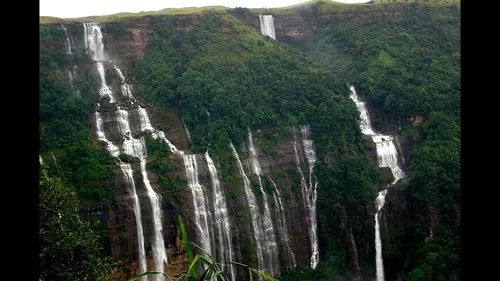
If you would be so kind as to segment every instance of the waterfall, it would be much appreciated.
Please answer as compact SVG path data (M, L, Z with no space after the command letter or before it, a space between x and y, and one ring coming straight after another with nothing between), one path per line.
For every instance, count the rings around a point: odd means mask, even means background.
M176 146L171 143L165 136L164 132L162 131L158 131L157 134L161 140L162 140L166 143L167 143L169 147L171 152L179 155L183 155L184 153L184 152L177 149Z
M71 69L67 66L65 67L67 72L70 84L72 88L74 87L73 83L76 77L76 72L77 66L75 65L73 65L73 70L69 70Z
M316 154L313 146L313 142L310 138L310 128L306 125L301 125L300 128L302 136L302 143L305 156L308 162L309 170L309 183L308 185L305 179L302 170L298 167L301 176L302 192L303 199L306 204L308 228L311 241L311 248L312 252L311 259L311 267L315 269L319 261L319 251L317 233L316 201L317 197L317 182L314 173L314 167L316 160ZM294 143L297 165L301 166L300 164L296 147L296 143Z
M103 126L103 121L100 113L99 112L95 112L96 124L97 137L98 139L107 143L107 148L110 153L113 157L118 157L120 154L120 148L107 139L104 132L102 128Z
M185 130L189 143L193 144L192 143L192 142L190 134L188 128L185 123L183 119L181 119L183 124L183 126Z
M401 179L405 177L405 175L398 163L398 153L396 148L393 142L393 137L386 135L378 134L374 132L371 126L369 115L364 102L360 101L357 95L355 88L352 85L350 88L351 93L350 97L355 103L357 108L360 113L361 121L360 127L363 134L371 136L373 141L376 145L378 167L390 167L394 176L395 180L392 182L394 183Z
M60 25L63 30L65 35L65 40L66 54L69 55L73 55L72 50L71 41L66 28L64 25ZM69 66L66 66L66 71L68 75L69 81L72 89L73 88L74 88L73 82L76 77L76 72L77 66L75 65L74 64L71 70ZM77 95L79 95L80 94L78 88L76 91Z
M100 28L97 24L93 23L83 23L84 29L84 40L86 49L92 59L96 62L97 70L98 70L101 82L101 87L99 93L101 97L106 96L106 95L110 97L110 102L115 102L113 95L109 87L106 82L105 75L105 71L103 63L106 59L104 51L104 46L102 40L102 34Z
M349 87L351 92L350 98L354 101L357 108L360 113L361 121L360 127L363 134L370 135L376 145L377 155L377 162L379 167L389 167L393 173L394 181L390 185L405 177L405 175L398 163L398 153L393 141L393 136L378 134L374 132L371 126L369 115L364 102L360 101L353 85ZM378 215L385 202L385 197L387 193L387 189L386 189L379 192L376 201L377 211L375 215L375 231L376 261L376 269L377 281L385 281L382 253L382 245L380 237L379 220Z
M121 91L123 96L127 96L128 97L133 98L133 97L130 85L126 83L126 80L122 73L122 72L114 63L113 66L117 73L120 79L121 85Z
M277 245L274 229L273 223L271 218L270 211L268 205L266 192L263 189L261 177L262 173L255 148L253 142L252 134L250 129L248 129L249 148L250 156L250 162L252 166L254 174L257 175L259 185L262 196L264 211L262 219L263 219L263 227L264 233L263 240L265 247L263 247L265 252L266 264L268 269L268 273L275 274L279 272L279 261Z
M214 210L215 214L215 224L217 228L217 243L219 251L219 257L218 259L220 263L226 265L226 268L229 268L229 275L232 281L236 280L234 265L228 262L233 261L233 252L232 243L231 224L226 203L226 198L223 190L221 186L216 168L207 150L205 156L210 174L212 186Z
M147 194L150 200L153 213L154 232L153 245L153 259L155 263L155 271L160 272L164 272L164 263L167 263L167 257L166 250L163 237L162 218L161 209L161 202L160 198L157 193L153 190L147 175L146 166L146 160L142 159L140 163L142 176L143 176L143 182L146 188ZM164 277L158 274L156 280L164 280Z
M126 110L118 109L116 112L116 119L118 127L119 132L124 133L129 133L131 132L130 125L128 119L128 113Z
M161 198L153 189L149 180L146 168L146 163L147 151L144 138L136 139L131 136L131 131L128 111L118 108L115 115L118 132L123 135L125 139L122 144L121 152L128 155L139 158L140 162L142 178L151 206L152 210L153 226L154 230L152 246L153 253L154 267L151 271L164 272L164 263L167 263L167 257L163 234L161 207ZM139 201L135 201L135 183L130 169L122 162L121 167L124 174L127 178L128 189L134 201L134 211L136 214L136 222L138 226L139 253L139 257L140 270L147 271L144 252L144 263L143 261L143 249L141 244L144 244L142 225L141 219L138 215L140 211ZM117 158L120 154L120 148L107 139L103 127L103 120L100 113L95 112L96 122L97 138L107 143L109 152ZM149 130L153 131L149 118L145 109L139 107L139 117L141 129L143 131ZM162 276L158 275L155 280L165 280ZM163 138L166 139L163 133Z
M202 186L199 182L198 175L198 169L196 155L188 154L184 154L183 158L187 176L188 184L192 192L195 217L196 231L201 247L208 255L212 255L211 247L213 243L211 239L209 229L211 229L212 223L210 219L210 214L204 191Z
M143 183L146 189L146 193L151 203L153 222L154 231L152 247L153 249L153 258L155 265L155 271L164 272L164 262L167 262L166 250L163 237L162 217L161 210L161 201L159 195L153 190L149 180L146 168L146 162L147 152L144 137L139 139L130 138L123 141L123 153L141 159L140 163ZM130 127L128 119L128 112L119 109L116 114L118 126L120 130L129 130L127 131L120 131L121 133L130 132ZM158 275L156 280L163 280L164 278ZM147 124L143 124L141 119L141 127L145 127Z
M385 197L387 193L387 189L379 192L378 196L376 200L376 206L377 210L375 216L375 236L376 258L376 275L377 281L384 281L385 279L384 274L384 270L382 252L382 246L379 227L379 219L378 215L385 202Z
M244 171L243 166L235 149L232 143L229 144L231 148L234 156L236 158L239 169L244 182L244 186L247 202L250 209L250 213L254 232L254 237L256 249L256 253L258 262L258 266L261 270L265 269L265 266L263 254L263 247L267 247L267 245L263 244L261 231L260 212L259 208L256 202L254 194L250 186L250 182Z
M154 264L154 268L149 271L164 272L164 263L167 263L167 256L163 233L161 205L161 197L153 189L149 180L146 165L147 151L144 137L137 139L133 138L131 128L129 121L129 112L118 107L114 117L118 131L124 138L121 148L117 146L107 139L103 127L103 120L99 111L95 113L96 123L97 138L107 143L107 148L111 155L118 157L121 153L139 158L142 178L146 193L151 205L153 226L153 240L151 244ZM97 24L89 23L84 23L84 40L86 49L92 59L96 62L96 66L100 76L101 82L101 87L99 91L101 96L108 95L113 103L115 101L110 88L107 85L105 77L105 71L103 62L106 61L100 28ZM144 247L144 235L140 215L141 209L135 188L135 183L130 165L122 162L120 166L127 182L128 191L132 198L134 203L134 211L138 230L139 250L139 271L147 271L146 259L146 255ZM150 132L153 137L157 138L158 136L169 145L170 150L178 151L166 138L163 132L155 130L152 126L147 113L145 109L139 106L138 111L138 115L142 132ZM131 88L126 84L126 80L121 71L114 63L113 65L119 76L122 84L122 93L128 97L133 98ZM163 276L158 275L155 280L164 280Z
M147 268L146 263L146 259L144 238L141 215L141 209L139 199L136 192L135 183L133 177L133 172L131 168L130 164L121 163L120 167L123 173L125 181L127 182L127 186L129 194L133 201L133 209L135 217L137 229L138 242L139 262L139 268L138 270L139 274L146 272ZM144 280L144 278L141 279Z
M122 144L123 149L123 153L141 159L146 158L147 156L146 146L145 145L144 138L139 139L135 139L131 138L123 141L123 146Z
M149 117L146 110L143 108L139 106L138 109L139 116L140 120L141 127L141 131L154 131L154 129L151 124Z
M95 61L102 61L106 60L104 52L104 46L102 40L102 34L99 26L95 23L83 23L84 29L84 40L85 46L92 59Z
M269 181L270 180L274 187L273 193L273 197L278 213L277 217L278 223L278 230L282 238L284 238L285 246L289 262L289 268L296 268L296 263L295 256L289 244L289 240L288 233L286 225L287 225L280 193L274 181L269 177Z
M275 31L273 17L272 15L259 15L260 22L261 34L266 36L266 35L270 37L275 40L276 39L275 35Z
M72 49L70 39L68 35L66 27L63 25L61 25L62 30L63 29L65 36L66 42L65 40L66 53L69 55L73 54L72 53Z

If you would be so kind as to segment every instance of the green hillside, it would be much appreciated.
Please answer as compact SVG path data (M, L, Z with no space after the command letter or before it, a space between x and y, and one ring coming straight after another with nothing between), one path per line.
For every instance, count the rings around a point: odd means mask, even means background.
M147 32L152 38L145 55L127 63L133 67L127 73L142 86L138 95L145 102L162 108L168 114L177 115L189 126L193 153L203 153L209 148L214 161L221 164L220 171L229 190L242 182L236 180L234 160L228 146L231 141L240 150L248 128L277 131L265 141L271 144L266 152L271 159L291 126L310 124L318 158L315 169L319 184L317 201L321 257L316 271L305 265L283 273L279 280L333 280L337 277L354 278L353 264L359 264L365 276L374 276L375 258L372 205L378 190L386 184L375 159L366 156L367 145L359 127L359 114L349 95L348 85L354 85L361 97L369 103L374 126L381 131L399 134L410 142L409 177L390 189L387 204L397 204L390 198L401 198L405 209L387 223L384 238L395 242L392 248L384 248L384 258L392 265L387 275L412 281L435 280L460 280L460 136L460 52L460 6L458 1L416 1L349 5L321 0L288 7L265 10L280 18L294 17L314 27L313 36L281 41L262 36L256 28L228 8L219 6L214 7L169 9L153 12L129 13L73 19L40 17L40 154L62 183L41 179L43 190L56 193L57 197L44 197L44 205L59 201L61 191L71 185L76 191L70 211L61 207L61 211L71 213L76 207L88 210L114 200L116 189L109 180L116 176L116 162L92 134L96 103L100 102L102 107L111 106L107 101L98 99L98 75L91 71L94 62L80 49L70 58L57 45L65 36L55 23L88 22L119 22L147 16L155 16ZM108 231L101 225L86 225L81 240L93 241L85 257L99 264L102 256L109 256ZM162 177L175 170L173 162L160 162L160 155L168 156L170 152L152 150L150 167ZM77 97L66 78L66 66L70 64L76 64L85 75L74 82L80 93ZM45 280L73 274L74 268L59 268L47 260ZM346 219L356 242L358 259L354 262L342 226ZM163 180L164 200L177 197L181 184L176 181ZM190 29L174 28L178 14L192 15ZM255 264L250 246L245 246L242 256L251 265ZM47 242L54 255L62 259L68 250L59 252L56 244ZM54 213L43 219L47 228L53 228ZM117 28L112 36L130 36L129 31ZM428 231L435 215L438 222L430 238ZM90 278L108 273L103 263L102 271L89 273ZM101 239L104 250L96 248L95 239ZM69 240L71 249L80 246ZM263 9L250 9L257 15ZM87 228L96 231L92 235L87 233ZM155 146L149 138L148 147Z

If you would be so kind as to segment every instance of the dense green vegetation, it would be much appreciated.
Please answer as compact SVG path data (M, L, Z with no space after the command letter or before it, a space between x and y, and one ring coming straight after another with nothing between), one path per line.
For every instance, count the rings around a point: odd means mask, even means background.
M64 41L64 31L58 27L40 25L40 105L39 109L40 123L40 154L48 166L55 172L68 195L63 193L62 197L47 199L60 201L43 202L46 204L70 204L72 209L62 209L58 211L64 216L76 217L76 211L90 211L88 221L93 221L91 212L102 211L103 203L110 202L115 198L115 184L108 180L114 177L116 162L104 148L104 144L96 140L92 133L92 117L98 98L98 78L93 70L95 66L82 50L73 50L73 55L69 56L53 45ZM110 255L109 242L106 238L108 234L107 221L98 221L87 226L88 222L84 221L80 231L75 231L73 235L49 225L44 230L47 241L41 246L46 256L42 267L47 270L45 277L49 280L82 280L83 275L95 280L98 275L103 273L99 265L94 263L96 258ZM66 69L70 69L77 64L78 74L73 82L75 88L71 87ZM63 227L74 229L79 226L68 220ZM96 250L98 246L104 246L104 251ZM92 234L87 233L87 227L91 227ZM71 200L79 200L78 205ZM51 256L57 259L51 261ZM76 196L71 195L74 190ZM60 189L56 192L64 192Z
M383 110L385 114L395 117L407 118L412 116L421 115L427 118L432 111L442 111L455 116L460 115L460 6L432 6L413 3L393 5L386 11L383 6L373 6L368 18L359 18L351 21L339 20L343 16L331 17L332 23L316 33L312 40L304 42L301 48L316 57L318 61L329 66L330 70L345 77L356 86L358 92L368 96L370 103Z
M411 220L406 224L407 241L422 242L431 219L430 207L439 212L437 216L439 222L437 229L433 229L433 237L424 246L410 248L405 270L408 280L414 281L427 280L460 280L460 209L461 196L460 185L460 128L453 119L442 113L432 113L428 121L424 126L426 127L425 138L420 147L414 151L412 166L412 175L407 193L411 212Z
M418 147L412 152L410 182L402 191L408 204L409 218L403 218L405 225L401 252L405 253L404 270L405 280L460 280L460 234L459 229L460 195L460 8L456 5L429 5L412 3L386 6L378 5L350 11L355 17L340 12L335 15L328 15L331 23L316 32L312 39L293 43L296 47L310 54L336 74L346 77L347 82L355 85L358 93L365 97L373 106L372 118L378 129L394 127L402 119L402 134L412 137ZM429 233L430 207L437 210L438 229L433 230L434 239L424 242ZM426 121L417 127L412 126L409 117L422 116ZM320 195L318 201L319 213L340 208L325 208L321 202L325 195ZM356 166L350 163L345 169L352 171ZM362 192L351 190L357 196L361 196ZM340 235L330 232L332 239ZM337 175L329 180L339 180ZM323 7L316 7L317 12ZM331 193L330 197L339 196Z
M194 29L188 32L171 28L174 17L165 17L157 20L153 28L155 38L148 53L136 62L133 74L144 87L145 97L168 108L180 108L182 117L189 128L193 144L193 151L203 152L210 146L211 154L218 162L233 163L233 159L228 147L230 140L237 146L247 139L247 128L270 128L285 131L298 124L311 124L314 139L319 159L317 164L320 192L318 205L323 211L322 216L325 220L324 232L343 233L337 223L341 219L336 206L342 206L352 221L353 232L362 241L366 241L362 256L369 264L373 259L373 250L368 241L373 241L373 231L365 208L372 199L371 189L374 181L378 181L378 173L364 156L362 139L358 124L358 116L355 106L347 96L348 90L343 80L309 58L287 46L263 37L255 30L244 25L233 17L207 12L203 25L195 25ZM335 255L333 265L340 271L344 271L347 256L343 251L342 241L329 234L327 255ZM274 141L265 139L264 144ZM322 158L329 154L328 160ZM264 150L271 154L271 149ZM331 177L332 173L339 177Z
M311 2L307 20L338 7L340 11L328 16L332 23L318 29L313 37L301 42L293 42L293 47L261 36L258 31L230 15L246 11L237 8L229 12L198 10L191 16L164 16L152 18L149 47L145 56L135 61L129 74L145 87L141 98L181 114L191 134L193 152L204 153L208 148L219 169L228 197L237 200L242 181L228 145L231 141L240 151L242 142L247 140L247 129L270 129L280 137L267 136L261 139L263 153L270 157L277 156L276 146L290 137L288 133L291 126L310 123L318 157L315 171L319 182L317 203L321 256L317 271L306 267L283 273L282 280L331 280L333 275L352 275L352 260L347 245L346 231L352 231L357 243L360 267L371 274L375 255L374 245L373 216L368 210L373 201L376 188L388 180L376 168L376 163L364 155L365 142L358 126L358 112L348 96L346 84L353 83L359 94L373 104L375 124L380 126L382 118L390 126L402 119L402 134L412 136L418 146L412 153L410 178L399 186L409 209L401 237L405 255L401 268L406 280L460 280L460 54L460 8L455 5L396 4L363 6L363 13L357 14L357 8L341 4L326 6ZM111 200L115 197L114 182L115 161L92 133L92 114L98 101L98 85L93 63L79 49L69 58L53 44L65 35L60 28L40 25L40 152L45 161L56 173L49 180L41 179L41 188L47 192L41 203L45 211L42 217L43 262L46 280L62 278L72 280L83 270L94 280L104 272L107 263L98 258L103 253L97 246L102 233L90 234L87 229L103 229L78 220L76 210ZM158 174L164 201L171 200L185 184L175 176L176 166L168 147L148 136L146 140L148 151L148 170ZM74 83L81 93L76 96L64 69L74 64L81 69ZM255 263L252 243L242 245L242 256L252 267ZM107 26L107 32L116 38L129 33L120 23ZM438 214L437 228L433 230L433 238L428 240L431 209ZM84 225L72 237L59 230ZM424 122L415 128L408 118L422 115ZM49 254L58 257L68 257L68 263L56 263L48 258ZM299 194L300 184L294 184L287 192ZM68 197L57 197L72 188L77 192ZM89 257L89 263L70 263L82 257ZM122 161L133 163L139 160L120 155ZM267 192L272 191L273 185L263 177ZM49 207L58 198L64 206ZM279 14L295 12L290 8L280 10ZM248 218L237 214L238 223ZM55 216L58 212L64 214L62 220ZM70 256L72 250L83 256ZM63 239L60 245L53 239Z
M90 116L95 110L95 106L98 100L98 86L95 72L89 69L93 64L80 50L70 57L53 47L54 40L64 38L64 34L61 28L49 28L42 25L40 29L41 36L40 57L40 153L47 164L53 167L57 164L63 180L76 188L80 200L84 203L99 202L113 198L113 185L105 184L105 180L113 176L115 161L102 147L92 134L91 130L92 126ZM71 86L65 69L74 64L78 65L80 76L76 78L74 84L80 91L79 97Z
M42 165L40 171L40 181L39 222L40 226L39 235L40 252L39 256L40 264L40 280L103 280L106 275L110 273L111 265L111 258L102 258L104 255L99 235L91 230L94 228L89 221L82 221L79 213L81 206L72 187L67 185L59 178L53 175L46 165Z

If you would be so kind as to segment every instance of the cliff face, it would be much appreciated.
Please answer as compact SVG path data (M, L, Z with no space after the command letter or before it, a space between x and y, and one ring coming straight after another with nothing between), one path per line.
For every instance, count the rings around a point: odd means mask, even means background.
M295 158L293 134L291 129L287 132L280 132L270 129L263 129L253 133L259 163L265 176L271 178L275 183L282 197L290 242L290 246L295 255L297 264L306 265L310 263L311 249L311 243L307 226L308 222L307 213L301 190L300 176L297 170L297 164ZM306 165L307 162L303 148L298 140L297 150L301 165ZM269 144L268 137L280 139L277 145ZM246 160L249 171L252 166ZM277 210L278 206L272 206Z
M107 82L113 92L119 97L121 82L112 65L120 68L127 84L131 85L135 100L148 112L152 127L164 132L166 137L178 149L190 154L190 145L178 108L169 109L147 102L142 97L144 88L136 82L130 71L136 58L143 56L160 35L151 30L151 26L163 26L188 32L205 21L203 15L173 16L174 20L164 21L162 17L145 17L117 22L101 24L104 48L112 63L105 63ZM272 178L282 197L284 213L290 246L295 256L297 265L309 265L311 257L311 242L308 230L308 220L295 158L292 132L282 132L274 127L253 131L255 147L264 178ZM183 159L180 155L171 154L147 163L149 181L154 191L162 195L162 225L168 260L167 273L173 277L187 271L186 249L181 239L177 219L179 215L185 219L191 241L198 242L192 193L189 186ZM93 208L92 214L100 213L101 219L107 222L111 253L114 259L123 261L124 266L116 274L113 280L123 280L136 274L138 269L137 261L138 257L137 224L132 207L133 203L121 170L117 166L116 177L110 180L116 187L116 196L107 204ZM243 188L243 180L235 163L215 163L226 196L236 260L256 266L255 251L252 247L252 227ZM323 13L318 6L299 10L295 13L275 14L274 19L277 40L287 42L299 41L311 37L316 29L321 28L332 22L344 20L353 16L349 9L331 13ZM406 210L403 197L389 193L381 222L381 228L386 264L392 264L391 259L402 260L403 254L392 248L398 240L397 234L402 224ZM367 274L360 256L364 256L362 242L369 244L353 233L353 227L346 209L341 209L341 240L346 246L353 278L358 279ZM151 205L147 197L139 163L131 163L137 191L142 208L142 218L148 267L153 267L151 237L154 231ZM116 106L103 102L101 108L104 130L109 140L116 141L121 138L116 112ZM132 136L139 138L147 135L141 128L140 115L136 104L132 104L129 98L119 98L120 108L128 110ZM198 180L210 202L214 194L206 159L202 155L197 155ZM79 23L65 24L75 53L84 56L83 25ZM91 76L99 76L93 65L78 64L77 76L84 80ZM240 154L245 170L253 185L257 185L258 179L253 173L248 154L244 150ZM409 162L412 142L400 137L399 149L405 160ZM376 150L372 138L365 138L365 155L376 162ZM64 53L66 46L63 36L56 40L46 41L47 47ZM256 29L260 29L258 14L249 13L238 16ZM281 270L287 266L284 239L278 239ZM379 128L384 122L375 115L374 127L379 131L389 134L394 133L394 127ZM174 166L167 172L152 171L153 161ZM361 24L368 20L367 13L360 9L354 18ZM303 147L297 145L301 165L307 167ZM171 190L165 186L164 179L175 180L179 186ZM369 219L374 217L374 206L363 206ZM93 133L97 131L95 116L90 114L89 118ZM269 199L272 214L277 213L278 206ZM238 269L239 280L246 280L247 273ZM398 269L386 268L387 276L393 276ZM214 204L208 204L209 213L215 213ZM325 162L334 163L335 159L325 156ZM273 215L273 225L279 225L277 218ZM96 84L91 91L98 92L99 88ZM392 180L387 176L381 181L388 182ZM230 27L222 25L222 29L226 31ZM396 263L395 268L402 267Z
M154 39L155 34L149 31L152 24L161 24L161 18L150 18L146 17L117 23L101 23L105 53L109 62L103 61L106 81L113 95L118 97L115 104L101 99L99 110L102 119L101 130L105 132L107 140L118 143L123 140L121 122L117 115L118 109L127 111L131 135L134 139L148 138L142 127L139 106L147 112L153 128L164 131L166 138L178 149L190 154L190 144L178 110L171 110L146 102L142 98L142 86L136 83L129 71L134 59L143 56ZM254 132L254 140L260 165L265 176L272 179L282 197L285 224L288 235L289 245L298 265L310 265L311 245L308 229L308 220L301 192L300 178L297 171L291 130L284 138L272 128ZM186 248L181 238L177 219L179 215L183 217L191 240L196 242L200 239L197 235L192 193L189 186L183 159L180 155L171 154L167 157L157 156L154 161L174 166L173 170L156 173L153 162L147 161L147 175L152 189L162 196L162 215L163 235L168 256L167 274L177 276L187 270ZM117 164L114 178L108 179L115 187L113 199L98 206L88 206L88 216L99 215L99 219L106 222L109 235L109 249L112 257L122 264L110 278L114 280L123 280L139 273L138 233L132 193L121 169ZM219 177L226 194L235 251L235 260L256 266L254 249L249 246L253 238L250 220L241 177L237 168L231 163L215 163L219 170ZM153 211L138 159L130 161L136 191L141 208L142 224L148 268L153 268L152 251ZM74 56L85 56L84 28L81 23L64 24ZM207 163L203 155L196 155L198 167L198 181L202 185L209 202L209 212L214 213L214 206L211 199L213 190ZM82 82L91 79L98 80L99 74L93 65L74 60L77 70L76 74ZM203 21L203 17L187 17L177 17L175 28L188 31ZM65 35L43 43L47 48L64 53L67 48ZM285 240L282 236L278 241L281 271L292 264L285 252ZM253 185L257 185L258 179L253 173L246 150L239 156ZM277 215L279 208L269 195L269 207L273 215L275 229L279 223ZM120 88L124 82L131 86L135 101L121 95ZM91 113L88 117L95 140L99 139L96 115ZM179 182L181 186L175 190L168 190L163 182L165 178ZM301 165L307 166L302 145L297 145ZM246 280L248 274L238 268L239 280ZM126 79L122 82L113 65L119 68ZM267 139L271 135L280 139L271 143ZM98 82L89 91L99 92ZM106 151L106 143L100 142L102 149ZM59 30L60 26L55 25L50 27Z

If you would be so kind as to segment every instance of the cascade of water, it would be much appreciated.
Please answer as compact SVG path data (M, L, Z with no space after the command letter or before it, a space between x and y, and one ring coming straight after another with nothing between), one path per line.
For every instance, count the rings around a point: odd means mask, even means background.
M371 125L368 112L366 108L365 103L360 101L354 87L350 86L351 95L350 96L355 103L357 108L360 113L361 121L360 127L363 134L370 135L376 146L378 167L390 167L394 177L394 181L390 185L405 177L405 175L398 163L398 153L393 141L393 137L386 135L376 134L372 128ZM377 211L375 215L375 226L376 268L377 281L385 281L382 253L382 245L380 237L379 220L378 216L382 207L383 207L385 201L385 197L387 193L387 189L380 191L376 200Z
M269 179L274 186L273 195L274 201L276 206L278 210L278 214L277 218L278 222L278 230L281 236L285 241L285 247L287 252L289 263L289 268L296 268L296 263L295 256L289 244L289 240L288 233L286 225L287 225L280 193L274 181L269 177Z
M393 137L391 136L378 134L372 129L368 111L367 110L364 102L360 101L354 87L350 86L351 93L350 98L354 101L357 108L360 113L361 121L360 127L363 134L370 135L372 139L376 145L378 167L390 167L395 179L393 183L397 182L400 179L405 177L405 175L398 163L398 153L396 148L393 142Z
M183 119L181 119L183 124L183 126L185 129L186 134L189 142L192 143L190 134L188 128L185 123Z
M183 158L187 176L188 184L190 188L192 193L195 216L196 232L199 239L201 248L209 255L212 253L211 246L213 244L210 236L209 227L213 224L209 219L209 213L208 204L205 199L204 191L202 186L199 182L198 175L198 170L196 158L196 155L188 154L184 154Z
M351 93L350 98L354 101L357 108L360 113L360 117L361 121L360 126L362 133L366 135L375 135L375 133L372 129L368 111L366 109L365 103L360 101L356 92L355 88L352 85L350 88Z
M385 280L382 254L382 244L380 236L379 225L379 219L378 217L379 213L385 202L385 197L387 193L387 189L384 190L379 192L378 196L376 200L376 205L377 211L375 215L375 226L376 230L375 235L376 257L376 267L377 281L383 281Z
M261 231L260 214L259 207L256 202L254 194L250 186L250 182L244 171L243 166L235 149L232 143L229 144L231 148L234 156L236 158L239 169L244 182L244 186L247 202L250 209L251 220L254 232L254 236L256 247L256 252L258 264L259 269L264 269L265 265L263 255L263 248L268 245L262 244Z
M267 200L267 195L264 190L262 184L261 177L262 173L255 148L253 142L252 134L250 129L248 129L249 148L250 156L250 162L252 166L254 174L257 175L260 189L262 195L264 211L263 216L263 223L264 233L263 237L266 247L263 248L265 252L266 264L268 267L268 273L275 274L279 271L279 262L277 245L274 228Z
M95 61L105 61L106 57L104 53L104 46L102 40L102 34L99 26L95 23L83 23L84 27L84 38L85 46L92 59Z
M116 111L116 119L118 127L119 132L124 133L129 133L131 132L130 125L128 119L129 118L127 110L119 109Z
M273 17L272 15L259 15L260 22L261 34L266 35L272 38L272 39L276 39L275 35L275 31Z
M138 109L141 127L141 131L154 131L154 129L152 126L148 115L146 109L143 108L139 106Z
M170 149L170 151L174 153L179 155L183 155L184 153L184 152L177 149L176 146L171 143L165 136L164 132L162 131L157 131L157 134L161 140L162 140L166 143L167 143Z
M396 148L393 142L393 137L391 136L377 135L373 135L372 138L376 145L377 153L377 161L379 167L390 167L394 176L394 180L392 184L396 183L400 179L405 178L405 175L398 163L398 153Z
M63 30L65 34L65 40L66 53L67 55L71 55L73 54L72 51L71 41L66 28L64 25L60 25ZM66 70L68 75L70 84L72 88L74 87L73 82L76 77L76 72L77 66L75 65L73 65L73 69L72 70L67 66L66 65ZM80 94L78 88L76 92L78 96Z
M162 220L161 207L161 202L160 198L157 193L153 190L147 175L146 166L146 159L142 159L140 163L143 182L146 188L146 193L150 200L153 213L152 214L154 227L153 246L153 258L155 265L155 271L160 272L164 272L164 263L167 264L167 256L163 236ZM156 280L164 280L164 276L158 274Z
M120 150L118 146L114 145L111 141L107 140L107 139L104 132L102 128L103 124L103 121L100 113L99 112L95 112L96 124L96 128L98 140L99 140L103 141L107 143L107 148L110 153L113 157L118 157L120 154Z
M133 209L135 217L137 230L138 241L139 263L139 270L138 268L139 275L147 270L146 263L146 259L144 239L143 229L142 225L141 212L140 202L136 192L135 184L132 170L130 164L121 163L120 167L124 176L125 181L127 182L127 186L129 194L133 201ZM141 280L145 280L144 276Z
M100 28L97 24L93 23L84 23L84 38L85 46L88 52L91 57L96 63L97 69L99 73L101 82L101 87L99 91L101 97L107 95L110 97L110 102L116 102L109 87L106 82L105 75L105 71L103 61L106 61L106 57L104 51L104 46L102 40L102 34Z
M110 98L110 102L114 104L115 100L111 90L107 84L106 82L105 73L105 69L103 64L100 60L96 63L97 67L97 71L98 70L101 82L101 88L99 89L99 93L101 97L105 96L109 96Z
M152 247L153 251L153 258L155 266L154 271L163 272L164 268L164 263L167 263L167 258L163 235L161 207L161 203L159 195L152 189L146 169L146 162L147 152L144 137L137 139L132 138L128 116L128 112L119 108L116 112L116 120L119 133L127 137L122 143L122 153L141 159L141 171L144 185L146 189L146 193L150 201L152 210L153 224L154 231ZM120 153L120 149L111 142L106 139L105 133L102 129L103 121L99 112L96 112L97 135L99 139L105 141L108 145L108 149L113 156L117 157ZM152 128L149 122L149 118L145 110L140 110L140 116L141 128ZM128 171L124 171L131 180L128 181L129 189L135 188L133 176ZM162 276L158 275L155 280L165 280ZM141 224L140 219L136 217L137 224Z
M142 159L147 157L147 153L144 138L138 139L131 138L123 141L123 146L122 144L123 152L123 153L132 156Z
M122 72L114 63L113 66L118 74L121 82L121 91L124 96L129 96L127 97L133 98L133 97L130 85L126 83L126 80L122 73Z
M66 27L63 25L61 25L62 28L65 34L66 42L65 40L66 53L69 55L73 54L72 53L72 49L70 39L68 35Z
M309 172L309 184L307 185L304 180L302 191L302 195L308 212L308 219L309 233L311 240L311 247L312 251L311 262L311 267L315 269L319 261L319 252L317 236L317 219L316 214L317 184L316 178L314 174L314 167L316 160L315 150L313 146L313 142L310 138L310 128L306 125L301 125L300 128L302 136L303 149L307 160L308 160ZM303 175L301 171L301 175L303 179Z
M231 224L226 203L225 195L219 180L217 170L207 150L205 156L210 174L213 192L213 200L215 215L215 222L217 229L217 235L219 254L219 262L226 265L229 270L229 275L232 281L236 280L234 265L229 263L233 258L232 237L230 224Z

